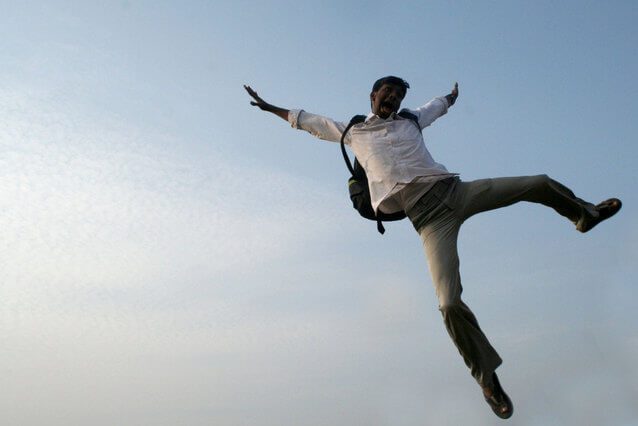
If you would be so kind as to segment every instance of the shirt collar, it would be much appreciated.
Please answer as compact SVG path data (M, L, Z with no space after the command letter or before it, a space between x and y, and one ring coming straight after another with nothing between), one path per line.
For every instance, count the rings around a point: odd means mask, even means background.
M381 118L377 115L372 112L370 112L367 116L365 120L366 124L367 122L376 121L387 121L390 119L394 120L401 119L399 120L404 119L404 118L400 116L395 112L394 112L390 115L388 119L385 120Z

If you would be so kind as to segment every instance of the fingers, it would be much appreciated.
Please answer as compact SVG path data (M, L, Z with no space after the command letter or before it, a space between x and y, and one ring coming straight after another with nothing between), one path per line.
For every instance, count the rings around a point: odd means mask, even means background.
M257 95L257 94L250 86L244 85L245 90L246 90L251 97L255 98Z
M252 96L256 95L256 93L250 86L244 85L245 90Z
M268 104L264 101L258 95L250 86L244 85L243 84L244 89L248 92L248 94L255 100L250 102L251 107L252 106L256 106L263 110L265 110Z
M258 95L250 86L244 85L245 90L247 91L249 95L259 102L263 102L263 101Z
M458 82L455 82L454 88L451 93L455 98L458 97Z

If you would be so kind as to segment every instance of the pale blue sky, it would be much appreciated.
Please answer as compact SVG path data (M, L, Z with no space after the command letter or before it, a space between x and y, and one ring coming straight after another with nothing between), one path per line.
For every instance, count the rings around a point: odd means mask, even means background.
M389 73L401 76L412 84L403 105L414 108L460 84L460 98L450 112L425 131L426 144L436 159L465 179L547 173L593 203L616 195L625 203L619 216L584 235L548 208L526 203L474 217L462 228L459 245L465 299L504 360L499 377L516 405L512 425L631 425L636 423L638 336L636 266L638 259L636 146L638 6L635 2L470 2L441 3L325 2L314 6L298 1L244 2L36 2L4 3L0 17L0 226L4 238L0 250L0 371L3 392L0 409L8 425L118 424L259 425L492 425L496 421L444 329L418 235L407 221L389 224L383 237L348 205L346 173L337 144L317 140L250 106L242 85L249 84L270 102L343 119L369 111L369 91L374 80Z

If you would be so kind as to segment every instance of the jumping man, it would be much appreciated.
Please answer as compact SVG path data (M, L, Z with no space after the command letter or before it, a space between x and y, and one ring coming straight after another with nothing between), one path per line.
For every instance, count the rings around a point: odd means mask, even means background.
M468 182L461 181L456 173L450 173L442 164L436 163L425 146L422 130L448 111L454 104L458 96L458 83L447 96L435 98L423 106L409 111L418 121L418 130L414 120L402 117L398 113L409 84L401 78L388 76L375 81L370 94L371 112L362 123L354 125L345 136L344 141L353 151L367 174L372 206L375 212L390 213L404 211L421 237L446 329L477 382L481 386L485 399L496 415L507 419L513 414L513 404L501 386L494 370L503 362L480 328L475 316L461 298L462 289L457 248L457 238L460 227L465 220L477 213L508 206L521 201L536 202L552 208L575 224L578 231L587 232L602 221L614 215L621 207L620 200L613 198L594 205L576 197L571 190L546 175L485 179ZM289 122L293 128L302 129L321 139L339 142L348 123L337 121L301 110L289 110L266 103L251 87L243 86L254 100L251 104L276 115Z

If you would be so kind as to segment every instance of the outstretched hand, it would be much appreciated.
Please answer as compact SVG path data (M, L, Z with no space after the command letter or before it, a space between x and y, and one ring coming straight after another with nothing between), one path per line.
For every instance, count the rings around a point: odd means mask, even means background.
M453 89L450 94L446 95L446 98L448 102L448 106L453 106L458 96L459 91L458 90L458 83L456 82Z
M270 104L269 104L262 99L250 86L244 85L245 90L249 93L248 94L256 101L251 101L250 104L254 106L256 106L265 111L269 111Z
M248 93L254 100L250 102L250 104L259 108L264 111L270 112L274 114L287 121L288 119L289 110L275 106L264 101L250 86L245 85L243 86Z

